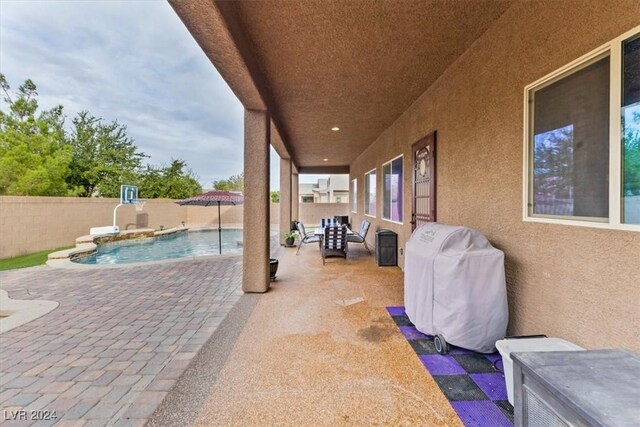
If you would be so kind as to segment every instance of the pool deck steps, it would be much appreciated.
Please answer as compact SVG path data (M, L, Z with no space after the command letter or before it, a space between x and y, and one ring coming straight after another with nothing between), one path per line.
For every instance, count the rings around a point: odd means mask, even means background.
M87 255L91 254L95 252L97 248L97 244L93 243L76 243L76 248L67 249L51 253L48 256L48 260L64 259L82 255Z

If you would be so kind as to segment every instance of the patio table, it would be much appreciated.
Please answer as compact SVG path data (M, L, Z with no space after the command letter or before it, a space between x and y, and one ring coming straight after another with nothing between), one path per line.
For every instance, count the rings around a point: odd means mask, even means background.
M319 227L314 230L314 235L317 236L324 237L324 228L320 227ZM355 233L347 227L347 235L352 235Z

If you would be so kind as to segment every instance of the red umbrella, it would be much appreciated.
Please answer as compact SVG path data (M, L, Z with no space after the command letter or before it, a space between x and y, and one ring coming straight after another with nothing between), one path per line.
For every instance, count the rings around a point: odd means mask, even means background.
M182 206L207 206L218 205L218 221L219 225L218 229L219 235L219 252L221 255L221 224L220 205L238 205L243 203L243 195L239 193L217 190L213 190L197 196L177 201L176 203Z

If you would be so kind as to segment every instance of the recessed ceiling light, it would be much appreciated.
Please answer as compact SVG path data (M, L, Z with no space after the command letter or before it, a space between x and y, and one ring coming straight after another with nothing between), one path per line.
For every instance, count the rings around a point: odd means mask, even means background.
M335 126L330 129L333 131L339 131L340 129L339 127Z
M324 158L323 161L326 162L330 159Z

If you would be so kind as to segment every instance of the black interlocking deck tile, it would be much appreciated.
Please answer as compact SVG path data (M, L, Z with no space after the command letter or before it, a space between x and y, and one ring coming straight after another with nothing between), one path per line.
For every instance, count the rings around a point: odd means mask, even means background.
M416 353L420 355L423 354L437 354L435 347L432 340L419 339L417 340L408 340L408 341Z
M508 400L497 400L492 402L499 408L508 419L513 422L514 416L514 409L512 405L510 404Z
M450 401L458 401L462 400L466 401L475 400L489 400L486 395L468 375L434 375L433 377L443 392Z
M451 356L469 373L491 373L500 372L485 356L481 354L474 353L472 354L461 354Z
M407 316L392 316L393 319L397 326L413 326L413 325Z

